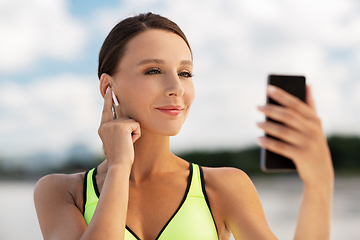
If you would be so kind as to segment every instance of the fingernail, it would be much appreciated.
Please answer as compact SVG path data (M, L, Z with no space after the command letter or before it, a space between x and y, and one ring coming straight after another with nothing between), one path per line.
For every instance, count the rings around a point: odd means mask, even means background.
M257 137L257 141L258 145L260 145L262 148L264 145L264 141L263 137L259 137L258 139Z
M265 108L265 106L258 106L256 107L260 110L264 110Z
M110 89L109 86L108 88L107 86L106 93L108 93Z
M268 91L271 93L275 93L276 92L276 88L274 86L270 85L268 87Z
M264 122L257 122L257 125L260 127L264 125Z

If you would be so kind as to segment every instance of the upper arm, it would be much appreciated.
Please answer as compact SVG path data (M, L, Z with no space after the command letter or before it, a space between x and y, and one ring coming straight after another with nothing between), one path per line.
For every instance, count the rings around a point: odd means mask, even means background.
M218 196L220 196L217 201L219 202L223 218L225 225L229 228L236 239L276 239L269 226L266 219L260 199L252 182L248 176L241 170L233 168L222 168L219 173L216 181Z
M35 186L34 195L34 202L40 226L44 239L79 239L85 230L86 228L86 224L82 215L82 214L75 204L75 202L69 190L69 183L66 179L66 176L56 175L49 175L40 179Z

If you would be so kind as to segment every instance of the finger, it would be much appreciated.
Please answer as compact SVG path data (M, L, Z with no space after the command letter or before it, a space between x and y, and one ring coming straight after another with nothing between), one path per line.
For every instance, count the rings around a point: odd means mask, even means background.
M310 85L306 85L306 102L315 112L316 110L315 104L312 94L312 90Z
M268 104L264 106L258 106L258 110L264 113L267 117L279 122L283 123L292 128L298 131L304 130L305 126L304 121L306 120L305 118L295 111L291 109L284 107L272 104Z
M305 103L298 98L294 96L282 89L278 87L271 85L269 85L267 91L268 96L280 104L286 107L293 109L298 112L302 115L307 118L314 118L314 111Z
M137 125L133 130L132 135L132 139L133 143L140 138L141 134L141 130L140 125L138 122Z
M107 122L109 122L113 120L112 105L111 89L108 87L105 94L104 99L104 105L102 113L101 122L100 126Z
M296 149L295 147L281 141L273 139L269 137L261 137L257 139L260 146L268 150L288 158L291 159L293 159L294 154L296 154Z
M132 141L133 143L140 138L141 134L141 131L140 124L133 119L127 117L124 117L114 120L115 124L116 122L125 124L130 128L128 128L131 133Z
M259 122L256 124L268 134L292 145L297 146L301 146L303 143L303 136L299 133L284 125L275 123L270 121L267 121L263 122Z

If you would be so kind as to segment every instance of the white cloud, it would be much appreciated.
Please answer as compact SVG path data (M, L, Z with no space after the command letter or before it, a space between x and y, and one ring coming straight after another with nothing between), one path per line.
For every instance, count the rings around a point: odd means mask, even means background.
M2 0L0 6L0 30L1 34L0 43L0 50L1 54L0 61L0 71L9 73L34 67L41 59L48 58L60 60L69 60L76 59L82 51L86 41L86 29L83 24L78 21L69 14L65 0L54 0L50 1L44 0Z
M327 133L342 132L360 134L359 124L360 120L359 80L360 70L360 16L353 0L315 0L277 1L249 0L200 0L166 1L128 0L122 2L118 8L100 9L90 15L86 28L90 28L94 37L105 36L116 23L126 17L142 12L150 11L161 14L175 21L186 33L194 53L196 99L188 120L180 134L172 139L173 149L220 148L244 146L255 142L256 137L263 134L254 123L264 118L256 109L256 105L265 103L265 88L267 73L304 74L312 85L319 116ZM7 134L24 132L30 135L44 127L43 137L50 146L52 142L58 142L58 146L64 146L81 133L88 134L96 132L101 106L97 106L96 110L89 110L94 106L84 102L81 108L77 105L70 107L75 102L80 102L74 89L62 88L62 84L71 84L62 76L55 77L47 87L44 79L26 87L10 84L1 86L0 105L5 101L7 111L12 117L1 117L1 122L0 133ZM35 58L57 56L64 59L70 52L57 51L49 53L38 52ZM76 85L82 85L86 89L91 89L84 77L72 76ZM65 11L60 14L66 21L60 26L68 26L74 19ZM97 90L92 90L83 98L91 99L98 95ZM53 46L49 38L42 41L43 45ZM25 54L16 64L28 61ZM1 100L3 94L11 92L6 99ZM25 108L20 104L28 101L29 105ZM30 34L28 45L34 44ZM56 128L52 129L50 122L55 122ZM29 51L34 51L29 47L23 47ZM22 94L27 98L20 101ZM25 129L35 129L32 133ZM50 95L48 89L54 89ZM63 6L59 9L67 9Z
M200 1L181 2L182 6L191 6L185 18L182 10L187 8L174 4L163 10L163 14L171 19L175 19L188 35L193 48L195 63L195 82L199 80L197 91L197 102L190 118L190 130L173 142L192 149L198 146L210 148L240 146L254 142L259 133L255 126L255 121L261 119L254 109L256 105L264 102L266 75L270 73L297 74L305 74L308 80L313 86L318 113L322 119L324 128L327 133L347 133L360 134L358 125L360 121L358 100L353 96L354 88L348 87L359 81L358 77L360 60L359 55L360 45L359 26L360 16L354 9L354 2L337 0L325 1L280 1L268 3L261 1L241 1L230 0L224 1ZM328 53L334 50L349 50L353 57L349 59L342 59L335 56L331 59ZM213 111L200 109L208 109L209 102ZM191 143L185 139L194 139Z
M17 84L9 82L0 84L0 127L0 155L27 154L34 153L38 151L54 151L59 152L64 150L75 143L81 143L90 146L95 152L99 152L101 148L100 140L97 135L97 129L99 122L101 112L102 102L98 88L98 84L97 79L89 77L71 75L63 74L65 75L38 79L26 85Z

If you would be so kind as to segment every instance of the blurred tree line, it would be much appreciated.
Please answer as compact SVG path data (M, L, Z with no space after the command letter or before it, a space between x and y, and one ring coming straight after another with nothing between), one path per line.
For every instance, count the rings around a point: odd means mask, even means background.
M236 151L230 151L208 152L203 151L184 153L178 155L190 162L194 162L203 166L216 167L222 167L227 166L241 169L251 175L269 175L262 172L259 166L260 156L260 147L255 146ZM360 136L343 136L335 135L327 138L335 170L338 173L351 173L360 174Z
M180 153L178 156L190 162L196 163L203 166L216 167L233 167L241 169L251 176L257 175L268 176L272 176L277 174L263 173L260 168L260 148L256 146L252 146L244 149L238 150L210 151L197 151ZM93 155L88 153L80 146L74 146L67 157L62 164L50 167L45 167L40 170L38 169L14 168L10 171L2 168L1 163L4 159L0 159L0 179L32 179L36 180L44 175L52 173L71 173L85 171L96 166L105 159L103 155ZM346 136L334 135L327 138L330 149L334 167L336 173L351 174L360 174L360 136ZM46 157L42 157L42 161L45 163Z
M340 171L359 173L360 171L360 136L333 136L329 138L328 137L328 141L335 170Z

